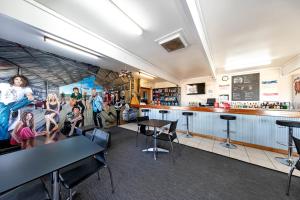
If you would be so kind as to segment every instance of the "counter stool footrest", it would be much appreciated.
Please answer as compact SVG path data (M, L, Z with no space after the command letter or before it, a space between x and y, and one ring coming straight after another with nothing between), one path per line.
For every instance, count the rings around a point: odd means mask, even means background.
M238 147L235 145L230 143L224 142L222 143L220 143L220 145L226 148L231 149L235 149Z
M287 166L292 166L294 162L294 160L292 158L288 159L290 158L276 157L275 158L276 161L281 163L282 164L286 165Z

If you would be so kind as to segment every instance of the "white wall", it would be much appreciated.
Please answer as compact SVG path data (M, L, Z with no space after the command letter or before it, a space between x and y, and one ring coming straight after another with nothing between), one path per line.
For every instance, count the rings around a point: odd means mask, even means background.
M153 88L161 88L172 87L176 87L176 85L169 82L165 82L167 81L163 82L155 82L153 86Z
M206 98L217 98L218 100L219 95L224 94L229 94L229 100L231 100L231 76L238 75L254 73L260 73L260 101L285 101L290 102L292 99L292 90L291 75L287 75L283 76L279 68L274 68L276 69L271 69L257 70L241 72L222 74L217 75L215 80L210 77L201 77L182 80L180 83L181 91L181 106L187 106L191 102L197 102L206 103ZM186 85L193 83L200 83L205 81L206 85L206 94L200 95L186 95ZM262 84L262 81L270 81L273 80L277 80L278 82L277 84L273 84L269 85ZM279 94L275 96L266 96L263 94L269 92ZM222 76L228 76L228 81L222 81Z

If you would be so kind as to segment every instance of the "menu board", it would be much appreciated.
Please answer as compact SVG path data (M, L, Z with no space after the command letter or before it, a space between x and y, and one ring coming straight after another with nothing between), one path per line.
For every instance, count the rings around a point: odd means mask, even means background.
M259 101L260 90L259 85L260 87L260 74L258 73L253 73L255 74L250 74L242 75L232 76L232 101Z

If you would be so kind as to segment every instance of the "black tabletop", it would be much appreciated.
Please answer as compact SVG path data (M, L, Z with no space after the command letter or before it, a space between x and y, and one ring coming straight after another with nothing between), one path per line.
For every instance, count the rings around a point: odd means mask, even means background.
M40 146L34 148L7 154L0 156L0 193L2 193L35 179L52 172L83 159L93 155L100 152L104 150L102 147L94 143L83 136L76 137L65 139L58 142Z
M154 127L162 127L171 123L172 121L165 120L151 119L149 120L138 122L139 125L144 125Z

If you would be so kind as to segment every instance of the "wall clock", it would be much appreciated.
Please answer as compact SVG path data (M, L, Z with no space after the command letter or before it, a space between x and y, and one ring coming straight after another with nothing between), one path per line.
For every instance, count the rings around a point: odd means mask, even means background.
M222 76L222 81L226 81L230 78L229 77L225 75L226 76Z

